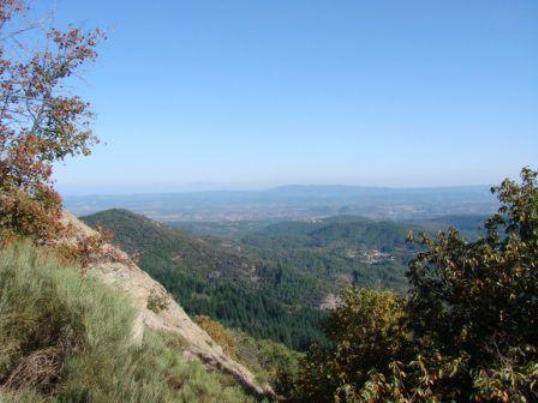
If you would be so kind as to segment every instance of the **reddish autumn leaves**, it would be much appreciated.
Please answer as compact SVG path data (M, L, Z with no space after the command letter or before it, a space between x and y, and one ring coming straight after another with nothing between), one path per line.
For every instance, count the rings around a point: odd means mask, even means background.
M96 44L105 37L101 31L84 32L73 26L64 31L53 29L44 34L46 45L43 50L28 52L25 41L32 40L43 30L34 26L18 26L16 21L26 10L24 2L13 0L0 0L0 234L4 239L10 237L27 236L44 243L51 239L60 231L59 221L61 204L60 196L54 191L52 181L53 164L70 156L90 154L91 147L98 141L91 129L92 114L88 104L76 95L72 95L64 88L66 81L75 74L80 67L96 58Z

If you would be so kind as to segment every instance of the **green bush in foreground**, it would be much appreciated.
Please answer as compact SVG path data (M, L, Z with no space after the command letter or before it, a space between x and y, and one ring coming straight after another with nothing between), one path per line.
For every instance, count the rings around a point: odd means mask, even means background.
M434 240L423 236L420 242L426 247L410 264L408 298L398 299L393 293L369 290L351 291L344 295L343 304L333 312L325 330L333 345L327 348L312 348L304 362L295 391L295 398L300 401L322 402L333 401L403 402L538 402L538 172L526 168L521 172L522 184L507 180L493 190L498 196L501 205L497 213L486 221L487 235L473 242L466 242L455 229L439 233Z
M20 244L0 251L0 401L57 402L179 402L201 401L206 402L238 402L252 400L228 379L215 373L209 373L198 363L185 361L181 355L182 342L177 335L162 333L146 333L141 346L134 346L130 343L133 314L127 303L94 278L81 276L77 271L63 266L46 254L27 244Z

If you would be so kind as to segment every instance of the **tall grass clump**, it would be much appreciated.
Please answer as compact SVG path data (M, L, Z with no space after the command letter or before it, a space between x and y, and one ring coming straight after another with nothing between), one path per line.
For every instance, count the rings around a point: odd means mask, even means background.
M182 355L183 344L178 335L146 332L143 342L139 345L132 344L131 332L134 314L126 300L114 293L96 278L89 275L83 277L77 269L66 267L44 251L23 243L0 250L0 401L61 402L177 402L185 401L234 402L251 400L237 386L217 373L209 373L198 362L187 362Z

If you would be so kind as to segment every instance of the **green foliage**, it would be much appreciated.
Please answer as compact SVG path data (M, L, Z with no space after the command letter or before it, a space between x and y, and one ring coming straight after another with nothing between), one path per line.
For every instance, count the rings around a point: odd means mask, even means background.
M493 190L498 196L501 206L497 214L488 219L486 236L472 242L465 241L455 229L439 233L434 240L422 235L419 241L425 248L411 263L409 275L410 289L408 298L400 301L391 294L370 291L349 292L345 295L344 304L331 315L326 331L334 345L324 349L312 348L304 364L305 368L297 384L295 393L298 400L383 401L413 402L418 401L507 401L529 402L538 400L538 298L538 199L537 172L526 168L522 172L522 184L507 180Z
M404 308L402 303L392 291L384 291L348 289L342 295L342 304L331 315L323 327L332 344L328 347L312 346L301 366L300 376L295 386L295 396L306 401L323 402L334 399L349 400L357 385L363 385L369 378L371 371L387 372L391 362L400 352L407 339L400 329L404 315Z
M321 283L319 287L321 293L336 292L343 286L353 285L359 287L388 287L401 292L406 290L405 272L407 263L417 248L411 247L406 243L406 236L410 226L388 222L378 222L359 217L347 216L338 216L313 222L289 222L270 225L266 228L243 238L243 244L251 247L256 254L269 261L276 261L288 271L292 268L315 278ZM367 256L375 250L390 254L378 261L368 262Z
M199 363L185 361L182 355L183 342L175 334L146 332L142 345L132 345L131 336L133 313L126 302L93 277L83 277L75 270L61 265L45 254L26 244L3 250L0 254L0 367L0 401L27 401L112 402L121 401L144 402L152 401L173 402L205 401L210 402L230 402L251 401L237 386L230 386L230 381L222 376L208 373Z
M245 237L242 241L221 240L213 238L196 238L170 227L124 210L110 210L82 218L90 226L107 228L114 236L114 241L130 254L137 256L140 267L161 283L191 315L205 315L218 320L228 327L241 329L256 337L281 342L294 349L305 350L312 342L325 343L324 338L318 327L318 321L326 315L319 308L327 294L337 294L342 287L353 285L360 287L389 287L401 292L406 289L405 279L406 263L416 249L406 244L407 226L385 222L374 222L358 217L337 217L316 222L298 222L274 224ZM379 262L365 262L362 253L373 248L391 253Z
M83 218L91 226L101 226L111 231L115 241L127 252L138 257L139 266L163 285L191 315L207 315L220 321L228 327L241 329L256 337L281 342L296 349L304 349L314 340L323 340L317 325L323 313L318 311L314 303L308 304L312 297L309 293L316 293L316 286L314 280L293 270L286 270L277 264L267 262L255 256L248 256L206 240L194 238L168 226L124 210L110 210Z
M432 218L429 219L415 220L415 224L423 228L428 232L434 234L440 231L446 231L451 227L455 227L464 238L468 240L475 240L482 236L484 236L486 232L485 226L484 226L487 216L483 215L478 215L469 214L465 215L449 215Z
M285 345L268 340L262 340L256 339L239 330L227 329L218 322L212 320L206 316L197 316L195 320L224 350L228 355L244 365L254 373L259 383L269 383L278 395L289 396L291 388L299 370L299 360L303 354L288 349Z

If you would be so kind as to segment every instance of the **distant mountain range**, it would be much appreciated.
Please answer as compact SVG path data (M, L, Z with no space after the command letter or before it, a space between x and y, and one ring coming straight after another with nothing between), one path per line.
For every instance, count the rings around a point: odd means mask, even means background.
M496 208L496 200L485 186L427 188L395 188L344 186L307 186L293 185L258 191L224 191L125 195L64 197L64 202L67 208L79 216L113 208L126 208L130 210L161 221L211 221L215 222L252 221L313 219L345 214L380 219L404 219L427 218L448 214L461 215L477 214L482 215L491 213Z

